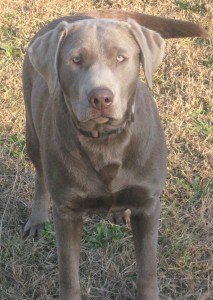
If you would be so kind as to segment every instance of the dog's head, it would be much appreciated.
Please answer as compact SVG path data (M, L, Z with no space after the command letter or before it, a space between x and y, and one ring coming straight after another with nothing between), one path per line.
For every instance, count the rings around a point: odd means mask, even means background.
M69 111L75 118L82 128L88 128L92 129L102 124L113 126L117 126L125 122L128 117L133 104L139 75L139 67L141 62L148 85L152 87L152 75L162 60L164 51L164 41L159 34L155 32L140 26L134 21L130 19L126 22L122 22L113 20L92 19L75 22L71 24L66 22L62 22L54 29L35 40L29 48L29 57L32 64L39 73L43 76L46 81L51 95L59 87L63 92Z

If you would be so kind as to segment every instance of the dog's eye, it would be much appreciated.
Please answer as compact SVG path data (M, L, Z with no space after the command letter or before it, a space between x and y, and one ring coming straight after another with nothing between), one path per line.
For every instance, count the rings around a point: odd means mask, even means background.
M75 56L77 57L72 57L72 61L76 64L80 64L81 62L81 57L79 56Z
M125 59L125 57L121 55L117 55L116 60L119 62L123 62Z

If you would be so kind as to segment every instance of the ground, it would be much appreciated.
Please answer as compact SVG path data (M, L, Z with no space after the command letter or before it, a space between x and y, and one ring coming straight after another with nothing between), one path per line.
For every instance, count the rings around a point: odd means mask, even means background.
M67 1L59 0L43 1L5 0L0 3L0 165L0 300L58 299L58 273L54 230L52 222L48 223L43 231L41 238L37 240L23 238L23 226L30 212L33 189L34 171L26 153L25 142L24 111L21 78L23 57L34 34L42 25L59 16L101 8L116 8L179 19L187 20L199 23L210 31L212 9L210 0L202 1L167 1L89 0L80 0ZM157 103L164 126L169 150L168 177L165 190L161 197L162 209L159 243L159 256L158 272L160 292L166 299L193 300L210 300L211 268L211 244L210 229L212 225L212 204L211 200L212 186L211 180L212 170L212 154L211 150L212 134L211 119L212 115L211 98L211 69L213 60L210 54L211 50L210 40L199 38L167 41L166 54L163 63L154 76L153 93ZM82 244L80 273L83 299L121 300L134 299L135 287L135 259L131 231L124 227L112 225L104 215L86 217Z

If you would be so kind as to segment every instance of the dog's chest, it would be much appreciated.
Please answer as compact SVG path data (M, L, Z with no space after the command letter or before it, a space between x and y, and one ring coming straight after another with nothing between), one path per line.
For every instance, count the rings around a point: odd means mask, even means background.
M121 171L123 163L123 149L116 149L113 148L109 149L99 149L100 151L89 150L88 155L93 167L97 173L100 178L107 187L110 192L114 192L113 191L115 187L115 183L118 179L120 176Z
M115 180L117 177L119 173L120 168L120 164L115 162L110 164L109 164L100 169L98 172L99 173L101 178L105 184L106 184L109 191L113 190L112 189L112 184Z

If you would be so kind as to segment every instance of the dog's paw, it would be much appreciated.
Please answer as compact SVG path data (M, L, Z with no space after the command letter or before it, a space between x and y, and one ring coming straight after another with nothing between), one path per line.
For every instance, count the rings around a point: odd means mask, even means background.
M131 227L130 217L131 215L131 211L130 209L126 209L128 210L112 213L112 214L111 218L114 224L120 225L124 224L128 226L130 229Z
M27 237L29 236L34 238L35 237L39 237L43 228L44 228L45 223L49 220L48 219L41 222L33 222L29 217L29 219L25 225L24 228L24 236Z

